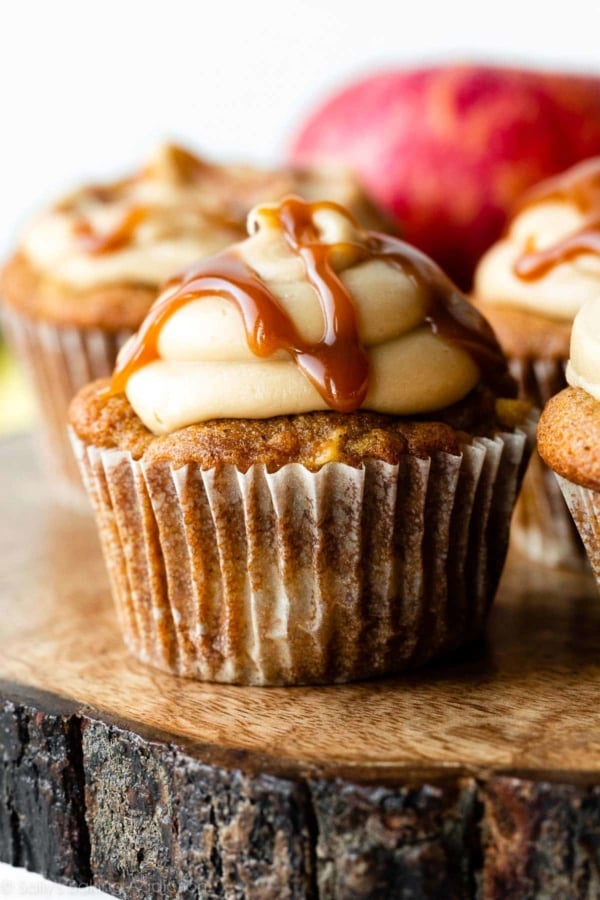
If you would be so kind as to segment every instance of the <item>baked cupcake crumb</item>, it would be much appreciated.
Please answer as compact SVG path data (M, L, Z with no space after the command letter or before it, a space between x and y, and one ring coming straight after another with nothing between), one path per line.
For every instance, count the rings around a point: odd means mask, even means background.
M135 460L144 456L145 463L167 459L176 468L192 461L206 470L230 464L244 472L254 464L263 464L271 472L290 462L298 462L313 472L329 462L339 462L356 467L371 457L394 465L406 454L424 458L439 452L459 455L462 446L472 440L473 434L490 437L499 427L509 431L522 425L530 411L529 403L508 399L498 403L490 391L480 388L463 401L437 415L410 420L359 409L350 416L330 411L252 420L242 419L222 419L193 424L166 435L155 435L144 426L124 394L110 395L108 380L98 380L81 390L71 404L70 421L78 437L85 442L100 447L129 452Z
M538 428L538 448L541 456L550 468L566 479L582 486L600 491L600 403L588 393L580 388L568 387L548 402Z

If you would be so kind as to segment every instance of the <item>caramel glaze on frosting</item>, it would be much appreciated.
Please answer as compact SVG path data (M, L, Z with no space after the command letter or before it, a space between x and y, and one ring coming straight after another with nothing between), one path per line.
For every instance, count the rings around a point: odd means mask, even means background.
M560 175L544 181L525 195L503 238L491 247L482 259L476 271L474 297L477 306L489 308L492 322L497 323L491 308L498 309L501 317L504 311L519 310L545 318L551 326L571 322L581 306L600 293L600 157L585 161ZM532 322L532 340L514 339L517 345L532 343L536 355L548 355L545 348L545 325ZM507 320L508 332L519 330L519 324ZM568 340L562 337L563 355L568 352ZM513 341L509 340L505 348L512 352Z
M140 329L121 354L112 382L112 393L125 392L145 424L157 434L203 419L218 417L213 400L223 400L223 416L262 417L327 409L348 413L361 407L394 414L424 413L460 400L482 379L502 393L512 392L505 362L491 329L430 259L400 241L378 234L361 231L343 208L332 202L308 203L292 195L279 204L260 207L250 215L251 235L246 241L192 267L184 275L169 282ZM203 335L200 349L184 347L160 369L165 331L176 316L202 301L210 314L215 300L220 304L215 315L229 315L233 307L242 326L247 351L216 348L216 357ZM407 310L392 310L388 319L398 319L396 326L383 322L384 337L376 334L378 325L359 323L366 310L357 306L349 280L358 278L357 293L368 301L369 278L394 278L392 300ZM410 400L403 396L403 384L387 386L385 375L401 365L404 351L412 353L423 375L413 371ZM309 290L295 322L289 298L298 287ZM275 268L280 277L268 283L248 260ZM231 394L231 385L222 388L223 368L234 381L233 408L223 394ZM381 366L378 390L370 393L371 368ZM273 399L270 382L264 390L259 381L273 377L286 385L276 387ZM196 402L196 390L205 392L208 381L208 407ZM312 301L315 294L319 305L306 323L306 305ZM170 379L185 398L178 397L164 384ZM290 361L303 376L299 381L290 370ZM202 319L195 330L190 320L188 331L204 331ZM258 366L259 360L269 360L270 368ZM434 363L428 357L430 353L439 355ZM369 269L376 263L386 271ZM434 388L428 394L428 377Z
M538 279L555 266L586 253L600 254L600 156L586 161L559 175L545 181L527 193L523 201L523 207L555 200L571 203L577 207L584 217L582 224L572 233L544 249L525 252L515 262L514 267L515 275L526 280Z
M275 201L294 191L311 200L325 196L348 205L365 227L387 227L349 172L321 168L268 170L239 165L220 165L209 162L176 145L164 145L137 174L110 184L84 187L65 198L30 224L23 234L20 251L40 274L73 290L83 290L116 283L158 286L171 275L199 259L213 254L246 236L245 223L249 211L258 201Z
M198 260L214 254L245 237L247 214L257 202L277 201L287 194L298 193L309 201L327 198L347 206L362 227L388 231L390 225L374 206L351 173L339 167L266 169L245 165L212 163L174 144L161 146L139 172L114 182L84 186L39 215L25 227L17 250L0 270L0 302L29 317L69 327L95 327L112 332L137 329L165 280Z

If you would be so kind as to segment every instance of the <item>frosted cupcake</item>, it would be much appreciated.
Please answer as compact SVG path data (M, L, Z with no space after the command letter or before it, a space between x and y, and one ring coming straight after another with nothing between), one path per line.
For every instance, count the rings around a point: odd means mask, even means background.
M600 234L597 229L600 218L600 157L581 164L563 174L542 183L527 196L504 237L483 258L476 272L474 302L490 321L509 360L510 370L519 383L520 395L540 407L566 386L564 371L568 356L571 324L576 313L586 301L600 293ZM513 536L520 549L536 560L552 565L580 566L586 558L554 478L534 453L515 515Z
M543 413L540 424L539 452L543 460L554 471L588 555L597 579L600 580L600 313L600 298L587 303L576 316L573 326L570 349L570 357L566 372L568 387L550 400Z
M68 403L77 389L91 379L111 375L118 350L141 323L165 279L197 259L207 256L244 237L247 212L258 200L276 200L293 189L310 199L325 196L348 204L365 226L383 227L383 221L350 175L327 170L265 171L245 166L222 166L209 163L176 146L164 146L139 174L113 183L82 188L37 218L24 232L20 245L0 275L0 289L4 306L4 322L12 343L29 374L39 400L51 482L81 485L65 431Z
M74 443L95 511L125 640L138 658L178 674L200 679L251 684L290 684L345 681L405 669L464 645L481 633L505 558L510 516L528 454L528 405L506 398L515 388L491 329L430 260L397 240L361 230L342 206L290 199L252 211L248 239L193 267L166 286L135 338L122 351L112 382L95 382L79 392L70 409Z

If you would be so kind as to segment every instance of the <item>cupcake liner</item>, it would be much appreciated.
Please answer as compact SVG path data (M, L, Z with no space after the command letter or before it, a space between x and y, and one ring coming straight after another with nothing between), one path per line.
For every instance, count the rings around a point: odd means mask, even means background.
M569 481L555 473L556 481L563 495L581 539L596 579L600 584L600 494L595 490L581 486Z
M578 569L586 564L585 552L554 475L534 450L515 510L512 526L511 539L518 550L533 560L547 565ZM512 357L509 361L510 372L519 384L519 395L542 409L551 397L560 392L566 385L564 370L567 360L546 358L528 359Z
M119 349L131 335L130 331L111 333L95 328L65 327L23 316L5 308L2 314L2 322L12 349L26 372L36 397L41 423L41 446L43 463L51 478L51 483L64 498L84 499L79 471L67 433L68 409L71 400L77 390L90 380L111 376Z
M531 358L509 357L508 361L510 373L518 383L520 396L528 400L535 406L541 409L547 403L550 398L560 392L566 386L565 369L567 360L559 358Z
M458 456L439 453L425 459L406 455L396 466L370 459L360 469L332 462L313 473L293 462L272 473L257 464L244 473L229 465L206 471L194 462L175 470L169 463L136 461L126 452L85 445L72 433L73 443L95 511L120 621L128 647L140 660L178 674L202 680L265 685L340 682L404 669L460 646L480 633L501 572L507 546L510 517L532 437L520 432L473 440Z

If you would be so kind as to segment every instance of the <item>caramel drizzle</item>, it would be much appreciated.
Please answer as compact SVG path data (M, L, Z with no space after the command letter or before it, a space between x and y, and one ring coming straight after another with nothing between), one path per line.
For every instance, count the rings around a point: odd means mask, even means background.
M557 199L573 202L585 216L584 224L575 232L549 247L542 250L528 250L519 257L514 265L514 273L523 280L534 280L542 277L555 266L586 253L600 254L600 157L587 161L562 174L544 182L526 195L522 207Z
M312 223L312 211L330 206L324 203L309 205L296 198L290 198L281 205L280 220L287 243L304 261L308 279L315 289L321 304L325 325L322 339L315 343L305 342L278 300L233 249L198 264L179 281L172 283L175 289L154 307L142 326L125 358L119 362L112 384L112 393L123 391L132 372L159 357L158 342L162 326L180 308L192 300L217 295L233 302L241 315L249 347L256 356L267 358L280 349L289 353L329 406L343 413L358 408L366 396L368 385L368 360L359 338L354 305L347 290L330 266L329 257L333 247L319 242L316 229Z
M315 343L305 341L277 299L233 248L195 266L181 277L169 283L167 295L154 306L130 345L120 359L112 379L111 393L124 392L130 375L159 357L158 343L162 326L180 308L190 302L210 295L223 297L236 305L243 322L248 345L255 355L265 358L282 349L289 353L329 407L340 412L349 412L361 407L367 395L369 368L367 354L359 338L356 311L351 296L331 265L331 254L343 253L349 265L372 259L381 259L397 266L417 283L427 300L427 321L433 331L459 345L472 355L490 381L506 384L506 364L491 329L432 262L413 248L384 235L371 235L365 243L346 242L330 245L321 242L312 218L315 212L328 208L347 216L338 204L327 202L309 204L296 197L288 197L269 213L280 227L291 250L303 260L308 280L315 289L323 312L324 328L321 340Z
M74 227L75 234L81 242L85 250L91 255L101 255L119 250L129 245L132 241L135 233L140 224L147 219L149 212L148 207L135 206L126 212L120 222L110 231L103 233L96 232L90 222L86 219L81 218L76 221Z
M425 320L434 334L465 351L478 365L482 380L504 396L512 396L515 392L515 387L508 370L506 360L489 323L466 298L438 266L427 256L414 247L388 235L374 234L369 239L370 258L382 260L392 265L410 277L423 299L426 310Z
M219 210L193 196L188 203L178 202L178 210L195 214L209 228L218 228L245 237L245 222L248 204L236 204L227 200L227 192L231 193L232 181L225 168L209 163L182 147L174 145L170 147L163 177L179 185L193 187L208 179L214 185L218 185L220 197ZM124 249L132 243L139 225L152 215L153 210L148 206L132 205L124 214L120 222L107 233L97 232L86 217L77 214L78 194L56 206L59 212L74 213L76 217L73 227L75 235L79 240L83 250L91 255L101 255ZM139 182L161 174L151 164L142 169L138 175L123 179L113 185L92 185L85 189L85 197L104 205L126 198Z

